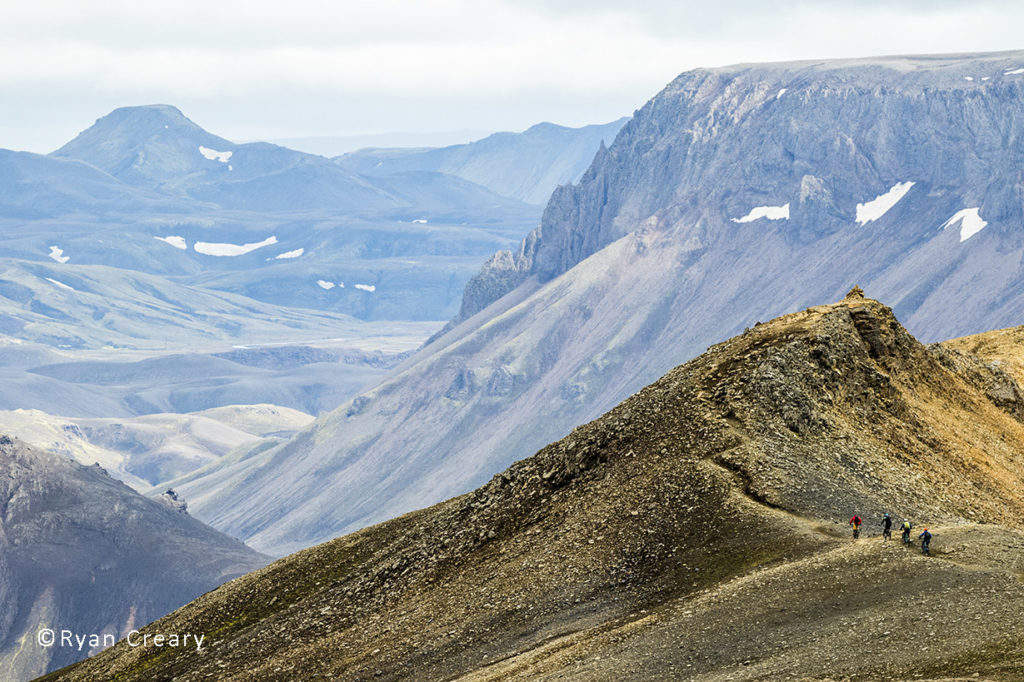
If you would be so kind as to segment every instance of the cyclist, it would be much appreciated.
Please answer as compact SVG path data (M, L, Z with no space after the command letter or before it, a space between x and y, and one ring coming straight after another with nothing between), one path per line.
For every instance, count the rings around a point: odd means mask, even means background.
M853 536L856 540L859 536L859 529L863 522L859 516L855 514L849 521L849 525L853 527Z
M912 524L909 519L905 519L902 525L902 543L905 545L910 544L910 533L912 528Z
M929 549L930 545L930 541L932 538L932 534L928 530L926 526L918 538L922 540L921 550L923 555L930 555Z
M891 540L892 520L889 513L885 513L882 520L881 524L883 527L883 542Z

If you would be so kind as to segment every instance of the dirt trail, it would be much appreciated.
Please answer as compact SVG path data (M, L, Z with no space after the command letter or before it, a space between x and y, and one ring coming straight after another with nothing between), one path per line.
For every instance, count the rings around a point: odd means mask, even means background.
M1021 648L1024 628L1019 615L1024 607L1024 533L996 526L961 525L933 527L932 556L923 556L917 543L905 548L897 539L883 543L880 535L845 538L819 554L761 568L625 622L576 632L458 679L468 682L513 679L689 679L716 682L728 680L961 679L942 674L969 667L979 675L962 679L1015 680L1021 671L1000 668L1007 648ZM832 539L845 531L839 523L830 525L794 518L812 531Z

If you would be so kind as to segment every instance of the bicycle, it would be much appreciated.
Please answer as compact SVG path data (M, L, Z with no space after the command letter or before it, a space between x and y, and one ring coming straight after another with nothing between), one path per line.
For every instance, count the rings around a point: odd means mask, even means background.
M849 521L849 525L853 527L853 538L855 539L859 538L860 528L862 520L859 516L855 514Z

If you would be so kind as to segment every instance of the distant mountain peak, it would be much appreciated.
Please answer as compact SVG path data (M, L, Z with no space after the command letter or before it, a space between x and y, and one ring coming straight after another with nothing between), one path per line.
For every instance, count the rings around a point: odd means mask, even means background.
M206 168L200 146L221 152L234 150L238 145L210 133L185 116L177 107L163 104L141 106L121 107L100 118L91 126L55 152L53 156L77 159L97 167L123 180L136 184L141 181L161 183Z
M177 107L165 104L120 107L100 118L90 127L55 153L59 156L71 156L71 152L80 150L84 144L93 143L102 138L110 141L127 142L138 142L156 135L162 135L169 130L176 136L187 135L220 140L221 144L232 144L209 133L182 113Z
M188 120L181 110L172 105L166 104L152 104L150 105L139 105L119 107L111 111L108 115L102 118L131 116L141 113L147 113L158 114L185 120Z

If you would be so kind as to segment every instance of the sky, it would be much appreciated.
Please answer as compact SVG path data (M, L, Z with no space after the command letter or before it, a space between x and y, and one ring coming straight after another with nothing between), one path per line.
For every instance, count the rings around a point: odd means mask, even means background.
M633 112L681 72L697 67L752 62L895 54L997 51L1023 48L1024 3L998 0L713 1L663 0L624 2L620 0L288 0L177 0L165 4L125 0L34 0L0 5L0 147L49 153L117 106L172 103L205 129L235 141L408 132L521 130L543 120L573 126L606 122Z

